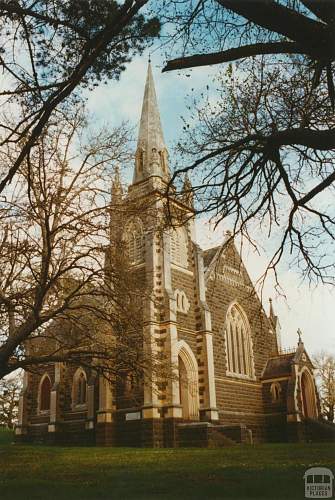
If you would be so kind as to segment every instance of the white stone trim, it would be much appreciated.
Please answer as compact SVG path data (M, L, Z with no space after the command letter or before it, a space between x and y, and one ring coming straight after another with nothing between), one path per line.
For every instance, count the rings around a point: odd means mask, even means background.
M291 376L287 376L285 377L281 377L269 379L262 380L261 383L264 384L275 382L285 381L289 379L290 377Z
M256 378L255 374L253 346L251 330L247 315L241 305L236 301L232 301L227 310L224 329L226 353L227 369L226 376L252 380ZM239 316L237 319L240 321L234 323L235 318L233 317L232 312L234 308ZM234 331L232 331L231 324L235 325ZM236 371L237 369L245 371L247 373L243 373L240 371ZM241 327L241 320L244 327L242 331Z
M72 382L71 401L72 401L71 405L72 411L85 411L87 408L87 401L88 391L87 376L85 370L81 367L79 367L75 372L73 376ZM85 392L86 400L84 403L80 403L76 402L76 391L78 382L81 375L82 374L83 374L85 379L86 384L86 388Z
M230 377L243 380L248 380L253 381L251 380L256 380L256 378L255 376L251 376L237 373L233 372L226 371L226 376L229 377Z
M305 410L303 401L302 390L302 382L301 384L303 374L307 372L307 376L309 379L310 387L312 388L312 392L313 402L315 413L315 418L319 417L318 416L317 400L315 386L315 382L313 374L310 371L307 366L303 366L301 370L298 374L298 378L300 391L301 399L302 411L302 415L305 416Z
M190 270L182 267L174 263L171 263L171 269L178 271L179 271L190 276L193 276L194 272Z
M252 387L261 386L261 383L256 380L258 379L243 379L237 380L237 376L236 378L234 374L235 381L233 378L225 377L227 378L221 377L215 377L215 381L216 380L223 382L226 382L236 384L248 385Z
M190 308L190 304L188 299L184 290L176 289L174 293L174 295L176 302L176 310L179 312L186 314L188 313Z
M195 419L199 417L199 398L198 375L198 364L195 356L193 352L187 343L183 340L179 340L177 343L176 348L177 355L181 358L185 366L187 372L187 376L190 386L190 394L188 402L189 415L191 419Z
M273 382L272 382L270 387L270 391L272 403L274 403L278 402L281 398L282 391L281 384L277 381Z
M218 279L232 286L241 288L251 293L254 289L249 285L245 284L244 282L240 282L221 273L217 272L214 273L209 275L208 279L213 281L214 280Z

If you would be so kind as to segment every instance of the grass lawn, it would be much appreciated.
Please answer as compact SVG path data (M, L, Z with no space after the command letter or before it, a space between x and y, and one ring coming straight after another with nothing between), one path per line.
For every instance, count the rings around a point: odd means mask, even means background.
M70 500L103 499L245 499L304 499L304 486L302 477L306 469L311 466L320 465L335 469L335 450L333 444L272 444L213 449L165 449L89 448L53 447L11 444L12 434L0 430L0 500L44 499Z

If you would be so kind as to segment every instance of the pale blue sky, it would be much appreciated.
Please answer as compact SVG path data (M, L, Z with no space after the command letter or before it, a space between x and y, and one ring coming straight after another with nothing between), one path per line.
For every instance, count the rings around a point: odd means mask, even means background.
M280 277L287 299L275 295L271 278L265 285L263 296L264 307L268 311L268 297L273 296L275 310L279 316L282 327L282 346L290 347L296 344L297 340L296 330L301 328L305 345L311 356L322 349L335 353L335 291L321 285L311 290L306 282L302 284L298 274L283 268ZM119 82L111 82L107 85L102 85L87 94L89 111L93 114L93 122L98 125L109 123L112 127L126 120L138 128L147 68L148 55L136 58L128 66ZM192 88L199 90L212 81L219 68L200 68L180 72L160 73L164 63L157 53L152 59L152 64L163 129L167 146L171 153L175 142L181 134L183 125L182 116L187 116L186 97L192 92ZM197 223L198 240L204 248L221 242L225 227L213 233L206 221L202 220ZM253 280L259 278L265 268L266 260L264 255L259 256L249 250L244 257L245 264ZM133 171L123 172L123 180L129 183ZM173 155L170 155L170 162L173 168Z

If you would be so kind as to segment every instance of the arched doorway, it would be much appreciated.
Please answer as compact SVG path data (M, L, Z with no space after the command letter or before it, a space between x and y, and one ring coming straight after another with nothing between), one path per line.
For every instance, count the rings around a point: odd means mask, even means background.
M313 378L307 370L304 370L301 375L301 389L302 405L302 409L304 417L309 418L317 418L317 413L315 395L314 385Z
M178 358L179 380L179 387L180 403L182 407L182 417L186 420L199 420L199 404L198 381L198 372L196 360L192 352L185 342L183 344L179 351Z

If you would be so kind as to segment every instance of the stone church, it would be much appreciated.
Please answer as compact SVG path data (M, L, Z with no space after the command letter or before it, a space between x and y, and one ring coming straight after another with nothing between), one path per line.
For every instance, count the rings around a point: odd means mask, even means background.
M93 444L115 446L169 447L174 446L218 446L226 444L307 439L306 429L318 425L320 409L312 363L300 338L297 347L286 352L280 350L280 325L270 303L269 315L265 312L229 232L223 245L203 251L197 243L191 192L169 201L175 216L185 222L181 225L161 231L143 215L132 216L124 223L124 238L127 244L130 269L156 300L143 300L143 317L140 322L143 339L148 339L154 356L166 355L172 375L156 383L148 380L143 384L139 402L135 406L133 400L101 376L93 376L82 367L67 366L64 362L48 365L39 373L26 373L20 401L20 415L16 433L17 440L56 443ZM149 63L144 95L132 185L124 195L117 175L111 193L126 205L137 200L150 200L151 210L161 211L166 203L163 195L170 178L169 158L163 135L151 68Z

